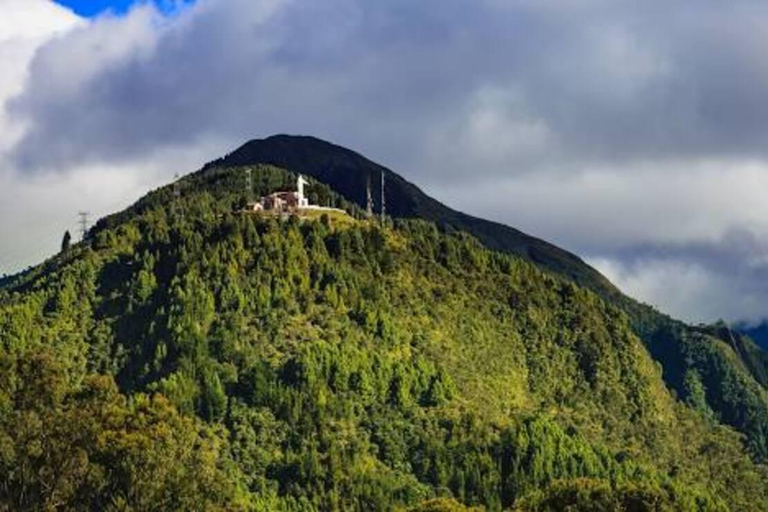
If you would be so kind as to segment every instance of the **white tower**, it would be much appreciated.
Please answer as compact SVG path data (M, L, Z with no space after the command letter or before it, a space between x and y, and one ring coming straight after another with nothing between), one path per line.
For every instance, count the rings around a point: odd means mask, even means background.
M386 218L386 211L385 188L385 175L383 169L381 172L381 217L382 223Z
M369 173L367 180L366 195L366 216L369 218L373 216L373 202L371 186L371 177Z
M297 179L298 201L298 207L308 207L308 200L304 194L304 185L308 184L308 183L301 174Z

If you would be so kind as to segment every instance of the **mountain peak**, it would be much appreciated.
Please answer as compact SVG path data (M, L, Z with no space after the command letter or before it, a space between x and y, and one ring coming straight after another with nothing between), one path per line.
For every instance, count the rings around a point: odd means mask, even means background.
M450 208L426 194L417 186L393 171L352 150L313 136L278 134L262 139L251 140L224 157L206 164L204 170L214 167L234 167L261 164L269 164L309 176L328 185L347 199L364 208L366 201L366 186L371 177L374 199L381 197L380 180L376 179L383 173L385 177L385 185L387 213L394 217L420 218L436 223L445 229L470 232L489 248L520 256L558 274L563 275L605 296L615 297L619 292L607 279L577 256L552 244L502 224L474 217Z
M231 153L206 165L204 169L212 167L234 167L258 164L269 164L296 172L309 175L335 188L349 199L362 205L365 200L365 188L369 174L385 174L387 178L396 176L395 173L351 150L316 137L303 135L276 134L263 139L254 139L247 142ZM400 216L414 216L398 211L390 213ZM401 177L397 176L399 181L406 182Z

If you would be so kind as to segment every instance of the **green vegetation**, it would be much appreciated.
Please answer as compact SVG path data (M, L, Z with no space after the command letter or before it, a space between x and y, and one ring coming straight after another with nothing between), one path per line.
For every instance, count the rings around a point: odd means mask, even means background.
M365 205L365 183L370 176L385 175L388 212L397 217L426 219L435 223L445 232L463 231L472 234L487 247L517 256L536 264L538 268L554 273L593 291L628 314L633 332L640 337L663 368L663 376L668 387L690 403L689 390L684 383L686 373L693 369L702 380L701 397L715 419L735 428L746 435L749 448L755 460L768 460L768 362L768 354L749 340L721 326L693 329L623 295L604 277L576 256L553 245L504 225L472 217L451 209L435 200L395 173L352 151L315 138L279 135L260 140L250 141L228 156L208 165L203 175L223 165L252 165L260 162L273 164L314 177L330 186L358 205ZM761 341L764 334L759 328L748 331ZM374 197L380 192L374 179Z
M732 406L736 416L749 370L712 385L726 370L711 370L721 359L691 337L676 400L640 338L632 316L594 293L517 257L490 251L469 235L416 220L396 220L385 227L363 219L362 211L319 182L310 184L311 201L348 209L350 219L287 219L238 213L244 201L241 170L211 168L181 181L180 201L166 188L155 191L124 212L101 220L83 242L3 286L0 296L0 509L14 510L464 510L468 507L520 510L768 510L768 469L752 460L739 435L718 422L720 412ZM290 185L293 175L269 165L255 168L257 195Z
M747 338L733 331L722 323L711 326L692 327L664 316L646 307L624 301L619 302L628 310L634 331L640 335L654 358L662 363L663 377L668 387L682 400L712 421L719 422L732 427L745 434L745 444L754 459L765 462L768 458L768 372L768 355Z

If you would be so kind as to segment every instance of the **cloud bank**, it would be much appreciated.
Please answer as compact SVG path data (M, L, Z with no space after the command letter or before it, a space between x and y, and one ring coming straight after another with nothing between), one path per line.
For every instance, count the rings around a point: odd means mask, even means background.
M57 36L53 27L22 61L26 81L3 95L4 181L0 199L29 214L39 184L55 182L67 192L98 179L101 202L86 193L78 201L94 200L93 208L68 199L53 200L57 208L102 210L124 204L139 195L139 190L191 169L248 139L279 132L311 134L351 147L401 172L439 198L467 212L490 217L551 240L585 256L627 292L691 321L768 317L768 204L763 199L768 187L768 65L762 55L768 41L768 4L752 0L685 2L581 0L424 0L298 2L294 0L202 0L168 18L149 6L137 7L124 16L75 21ZM0 230L2 245L18 243L4 220ZM8 265L17 265L33 249L22 249ZM57 215L39 213L40 223ZM1 0L3 13L14 0Z

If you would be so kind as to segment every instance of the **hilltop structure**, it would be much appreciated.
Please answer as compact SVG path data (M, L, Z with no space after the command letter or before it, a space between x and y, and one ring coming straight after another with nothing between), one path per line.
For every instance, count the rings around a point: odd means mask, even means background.
M257 201L248 204L245 210L254 212L265 211L279 213L299 213L303 210L314 210L343 212L344 211L336 208L310 204L309 199L305 196L304 187L309 184L302 174L297 177L296 191L278 191L263 197Z

